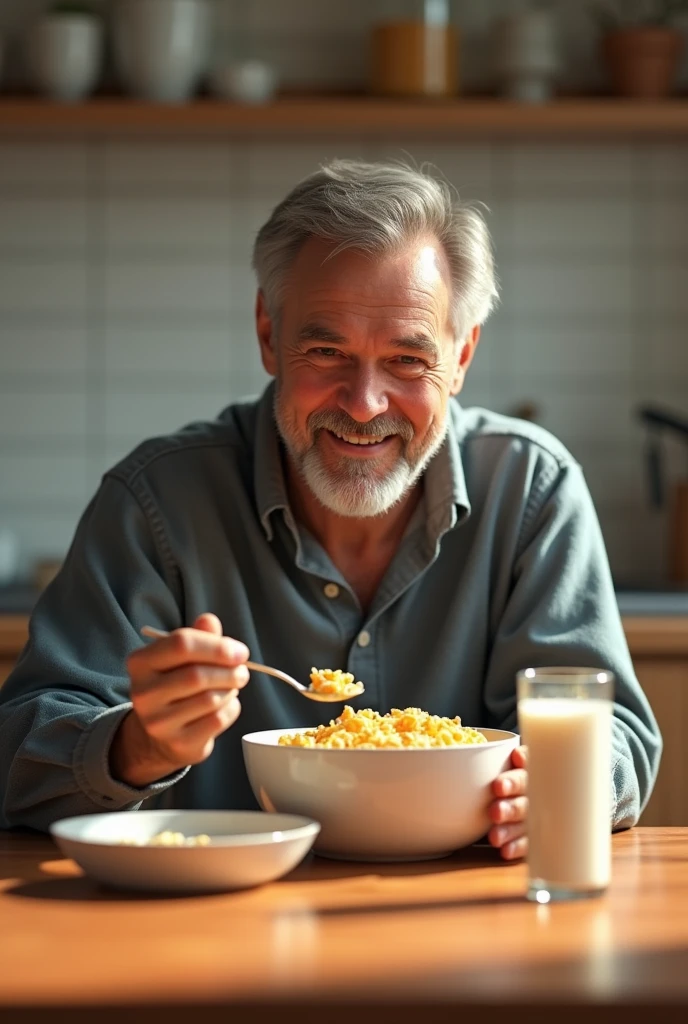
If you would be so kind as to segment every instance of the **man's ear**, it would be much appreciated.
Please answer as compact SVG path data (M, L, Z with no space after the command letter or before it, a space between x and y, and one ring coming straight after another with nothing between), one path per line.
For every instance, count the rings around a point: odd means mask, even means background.
M454 373L450 387L450 395L457 395L461 391L465 381L466 374L472 360L480 338L480 334L481 330L480 325L475 325L470 332L461 342L458 347L455 364Z
M266 372L272 376L276 376L277 371L276 340L274 333L274 324L267 310L263 293L259 290L257 294L255 310L256 330L260 348L262 363Z

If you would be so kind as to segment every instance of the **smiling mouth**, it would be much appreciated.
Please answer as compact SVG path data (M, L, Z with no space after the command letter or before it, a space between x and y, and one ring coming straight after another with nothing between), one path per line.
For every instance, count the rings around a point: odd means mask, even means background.
M350 434L344 434L334 431L327 431L335 437L351 445L372 446L379 444L386 440L393 435L385 435L373 436Z

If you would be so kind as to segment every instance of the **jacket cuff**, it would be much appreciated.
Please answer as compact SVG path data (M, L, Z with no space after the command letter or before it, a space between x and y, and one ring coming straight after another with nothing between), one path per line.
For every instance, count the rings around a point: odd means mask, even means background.
M79 787L93 803L104 810L136 810L144 800L162 792L178 782L189 771L188 766L144 788L139 789L117 780L110 774L109 761L110 747L121 721L132 708L132 703L125 703L105 710L96 717L82 733L74 751L73 770Z

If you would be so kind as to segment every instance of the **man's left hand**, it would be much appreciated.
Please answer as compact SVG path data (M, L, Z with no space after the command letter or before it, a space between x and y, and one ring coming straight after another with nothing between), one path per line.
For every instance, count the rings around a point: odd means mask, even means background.
M521 746L512 751L511 768L498 776L492 784L492 793L495 798L489 806L489 816L493 824L488 833L488 839L493 846L500 849L501 856L506 860L522 859L527 853L528 841L526 831L526 821L528 805L527 792L527 747Z

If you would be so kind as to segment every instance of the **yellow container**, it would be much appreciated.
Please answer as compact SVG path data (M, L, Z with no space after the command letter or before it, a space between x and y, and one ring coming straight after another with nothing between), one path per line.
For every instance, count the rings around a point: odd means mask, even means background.
M407 97L447 97L458 93L458 34L454 26L427 24L421 21L398 21L379 24L373 27L371 43L371 90L375 95Z

